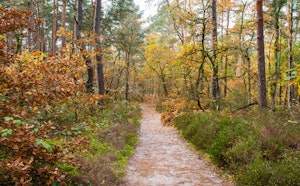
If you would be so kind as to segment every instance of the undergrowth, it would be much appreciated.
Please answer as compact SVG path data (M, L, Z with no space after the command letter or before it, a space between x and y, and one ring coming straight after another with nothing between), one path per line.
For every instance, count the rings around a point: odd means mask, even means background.
M24 116L11 117L7 116L0 119L0 185L108 185L110 186L122 184L122 180L125 173L128 158L132 155L137 139L137 134L139 126L140 115L140 108L136 105L117 103L110 104L102 109L87 101L80 100L76 101L73 100L60 105L50 110L42 112L38 111L28 117ZM83 97L79 99L87 99Z
M262 110L258 108L252 110L248 109L247 112L231 114L232 113L212 112L202 112L198 113L190 112L186 112L175 118L174 123L177 128L181 131L183 136L192 143L200 150L208 154L211 160L217 165L226 170L233 175L237 185L300 185L300 179L299 175L300 169L300 121L292 120L288 112L274 112L267 110Z

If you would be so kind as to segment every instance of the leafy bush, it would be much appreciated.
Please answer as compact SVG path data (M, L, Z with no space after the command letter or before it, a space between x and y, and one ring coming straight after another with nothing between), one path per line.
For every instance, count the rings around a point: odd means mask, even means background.
M50 145L47 141L47 136L51 130L52 124L51 122L45 123L37 128L33 125L25 125L18 120L14 120L11 118L7 117L5 121L1 123L0 151L1 149L0 165L1 169L0 176L1 183L9 185L14 184L29 185L27 184L50 185L54 182L64 183L65 174L54 166L63 159L63 154L60 147Z

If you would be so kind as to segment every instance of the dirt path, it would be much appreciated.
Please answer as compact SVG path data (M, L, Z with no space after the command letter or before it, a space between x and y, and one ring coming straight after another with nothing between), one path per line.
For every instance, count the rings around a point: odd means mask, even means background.
M174 128L163 126L160 121L160 114L154 111L154 110L149 104L142 104L143 119L141 120L140 139L135 152L134 156L130 159L125 180L127 186L175 186L179 185L188 186L219 186L221 185L228 186L232 185L222 179L210 169L206 161L194 154L186 142L182 139Z

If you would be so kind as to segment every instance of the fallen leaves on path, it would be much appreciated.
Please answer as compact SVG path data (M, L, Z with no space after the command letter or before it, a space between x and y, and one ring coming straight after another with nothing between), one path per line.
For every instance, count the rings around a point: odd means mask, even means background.
M160 120L160 114L155 111L151 106L152 105L144 104L142 105L143 119L141 120L140 139L134 155L130 160L127 170L126 181L126 186L175 186L179 185L192 186L218 186L222 185L227 186L233 185L223 179L211 169L206 160L199 158L198 155L194 154L187 144L173 127L163 126Z

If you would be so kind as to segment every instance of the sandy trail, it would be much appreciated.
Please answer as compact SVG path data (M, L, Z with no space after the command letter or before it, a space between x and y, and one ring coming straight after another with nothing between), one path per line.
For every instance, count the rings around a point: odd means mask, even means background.
M149 104L142 104L143 119L141 120L140 139L134 154L130 160L127 169L127 174L125 178L125 186L178 186L176 185L184 186L219 186L221 185L228 186L232 185L221 178L210 168L206 160L200 158L192 152L187 143L183 140L175 129L171 127L163 126L160 120L160 114L155 111Z

